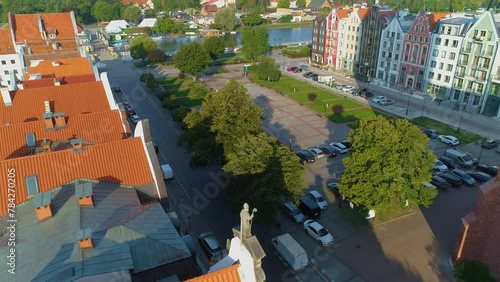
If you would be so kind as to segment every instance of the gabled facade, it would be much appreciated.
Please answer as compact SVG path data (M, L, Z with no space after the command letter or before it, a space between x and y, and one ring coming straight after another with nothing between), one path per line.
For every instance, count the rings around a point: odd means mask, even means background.
M338 42L339 34L338 30L339 22L341 18L347 16L347 10L343 10L333 9L331 13L328 15L327 38L326 44L327 52L327 60L326 65L327 63L329 69L335 69L335 63L337 58Z
M311 64L319 66L323 66L327 64L327 43L329 40L328 32L329 20L329 16L323 17L325 16L317 16L313 23L313 28L311 46Z
M377 66L377 80L387 86L389 86L397 84L397 78L399 74L400 62L402 57L403 43L405 37L410 28L413 23L413 16L408 16L404 18L394 17L388 25L382 32L381 39L381 47L379 50Z
M457 68L460 50L462 47L463 40L466 33L477 20L477 18L469 17L454 17L452 18L443 18L437 23L432 35L428 62L425 75L426 81L424 88L432 97L444 100L449 98L457 83L456 78L462 78L463 72L457 72ZM463 84L463 81L459 83Z
M361 36L361 41L359 47L360 51L359 56L359 66L355 73L361 77L372 78L376 77L376 70L378 58L378 53L380 46L380 38L382 31L390 21L394 17L398 14L398 11L383 11L378 5L371 8L370 12L363 21L363 26Z
M12 35L10 29L0 29L0 85L3 86L8 87L11 91L15 89L15 85L17 82L22 80L24 64L22 58L16 51L15 47L13 43Z
M454 83L454 91L450 97L450 100L455 101L460 105L466 106L466 110L474 110L474 111L494 113L495 104L498 102L493 94L491 99L485 99L487 95L487 83L492 71L493 64L498 58L499 33L496 26L491 12L486 12L478 18L477 22L466 33L459 55L456 77ZM487 100L491 103L491 106L487 104Z
M414 21L404 40L403 47L402 60L400 66L400 71L398 79L398 84L408 89L415 91L422 91L424 88L424 75L430 46L431 34L436 22L440 15L429 15L425 12L421 11ZM451 77L447 77L448 82L451 82ZM442 50L443 54L446 54L447 50ZM446 15L442 14L442 18Z
M370 11L370 9L360 9L356 8L347 12L348 13L343 12L343 15L340 19L338 27L339 29L336 66L337 70L347 73L353 73L356 71L359 58L359 48L363 26L362 22L366 17Z

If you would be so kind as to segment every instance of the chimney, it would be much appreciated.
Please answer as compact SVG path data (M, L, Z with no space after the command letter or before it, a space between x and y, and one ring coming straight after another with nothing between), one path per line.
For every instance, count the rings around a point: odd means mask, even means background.
M71 145L73 149L73 153L78 153L83 151L83 140L80 138L76 138L78 139L72 139L70 142Z
M7 87L0 87L0 90L3 101L5 106L12 106L12 100L10 94L10 93Z
M52 66L60 66L60 62L58 61L52 61Z
M42 143L41 141L41 146L45 152L50 152L51 150L51 141L50 141L45 138L44 137Z
M49 192L42 193L38 193L34 195L33 206L34 204L37 219L39 222L43 221L52 217L51 193L51 192L52 191L47 191Z
M43 118L46 132L47 131L50 131L55 129L54 125L54 121L52 117L53 115L52 113L48 112L47 114L47 112L43 114Z
M52 73L54 81L54 86L60 86L61 84L59 80L57 78L55 74L56 73Z
M63 112L53 113L53 117L55 121L55 125L57 129L66 128L67 126L65 117L65 113Z
M84 250L93 248L92 237L92 232L90 228L85 228L87 229L82 229L77 232L77 238L79 245L80 249Z
M93 195L92 187L92 183L88 183L79 184L75 184L75 196L77 197L79 206L93 206L93 202L92 193Z

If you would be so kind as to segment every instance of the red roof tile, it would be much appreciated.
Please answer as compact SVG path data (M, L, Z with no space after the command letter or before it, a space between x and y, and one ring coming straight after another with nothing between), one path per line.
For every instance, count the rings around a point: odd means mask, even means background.
M434 31L435 26L438 21L443 18L444 18L450 14L448 13L440 13L436 14L430 14L428 15L429 25L430 31Z
M204 7L206 12L216 12L218 11L218 7L216 5L212 5L206 4Z
M66 116L73 116L86 113L108 111L110 107L103 85L102 81L95 81L86 83L70 84L58 86L36 88L20 90L11 93L12 101L12 106L5 106L4 103L0 103L0 126L4 126L8 122L12 124L41 120L42 116L45 112L45 101L50 101L52 112L65 112Z
M95 75L93 74L86 74L84 75L76 75L58 78L60 81L61 85L90 82L96 81ZM53 78L41 78L43 79L33 80L27 80L23 81L24 90L25 89L30 89L42 87L50 87L54 86L54 82Z
M15 173L9 175L14 177L16 182L15 193L15 199L17 206L27 200L27 188L25 182L25 177L31 175L37 175L39 192L45 192L76 179L88 179L133 186L137 186L153 182L148 160L140 137L137 137L118 141L84 147L83 152L75 153L70 149L14 159L0 161L0 170L15 169ZM0 215L7 214L8 189L1 189L0 196ZM9 173L1 173L0 178L0 183L8 183Z
M229 267L220 270L187 280L184 282L237 282L241 281L240 277L238 272L239 264L236 264Z
M0 127L0 156L0 160L22 157L33 153L35 148L30 148L26 147L26 133L33 133L35 137L37 147L40 147L43 139L46 139L52 142L81 138L86 142L99 143L106 143L119 140L129 136L130 132L125 132L121 118L121 113L117 110L103 112L93 113L70 117L66 118L67 127L62 129L49 131L45 131L44 121L36 121L8 126Z
M365 19L371 11L372 7L364 9L359 9L358 12L359 16L362 21L366 20Z
M41 17L45 31L56 29L57 31L57 35L56 39L69 38L76 38L71 15L68 11L67 13L52 13L30 14L17 14L12 16L13 20L12 26L15 37L15 41L18 43L23 43L26 39L27 41L34 40L43 40L39 31L38 18L40 15Z
M12 40L10 29L3 28L1 29L0 30L0 54L14 54L16 53Z
M348 18L349 14L352 13L353 9L337 9L337 13L340 19L341 18Z
M59 80L63 77L68 76L84 74L92 74L93 72L90 64L86 57L79 57L75 58L67 58L56 60L46 60L42 61L36 66L32 67L28 67L28 73L25 75L24 80L29 80L29 74L38 73L43 77L53 77L53 72ZM57 62L60 64L58 66L54 66L52 62Z

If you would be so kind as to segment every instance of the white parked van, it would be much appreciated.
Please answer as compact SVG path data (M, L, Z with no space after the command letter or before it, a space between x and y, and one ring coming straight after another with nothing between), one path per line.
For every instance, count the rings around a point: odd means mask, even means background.
M300 270L308 266L308 259L306 251L297 243L289 233L287 233L275 237L271 240L274 248L293 270L296 271Z
M458 164L463 167L469 167L473 165L473 160L466 154L457 150L452 149L448 149L447 151L446 149L444 156L449 158L456 162Z
M165 165L161 165L161 169L163 174L163 178L166 180L168 179L172 179L174 177L172 168L171 168L169 164L163 164Z

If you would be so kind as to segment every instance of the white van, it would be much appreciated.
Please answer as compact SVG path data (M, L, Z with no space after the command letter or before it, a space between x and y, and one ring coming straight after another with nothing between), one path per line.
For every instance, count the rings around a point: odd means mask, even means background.
M448 149L447 151L446 149L444 156L449 158L456 162L458 164L463 167L469 167L473 165L473 160L466 154L457 150L452 149Z
M308 259L306 251L297 243L289 233L286 233L272 238L272 244L275 249L279 254L295 272L308 266Z
M163 164L165 165L161 165L161 169L163 174L163 178L166 180L168 179L172 179L174 177L172 168L171 168L169 164Z

